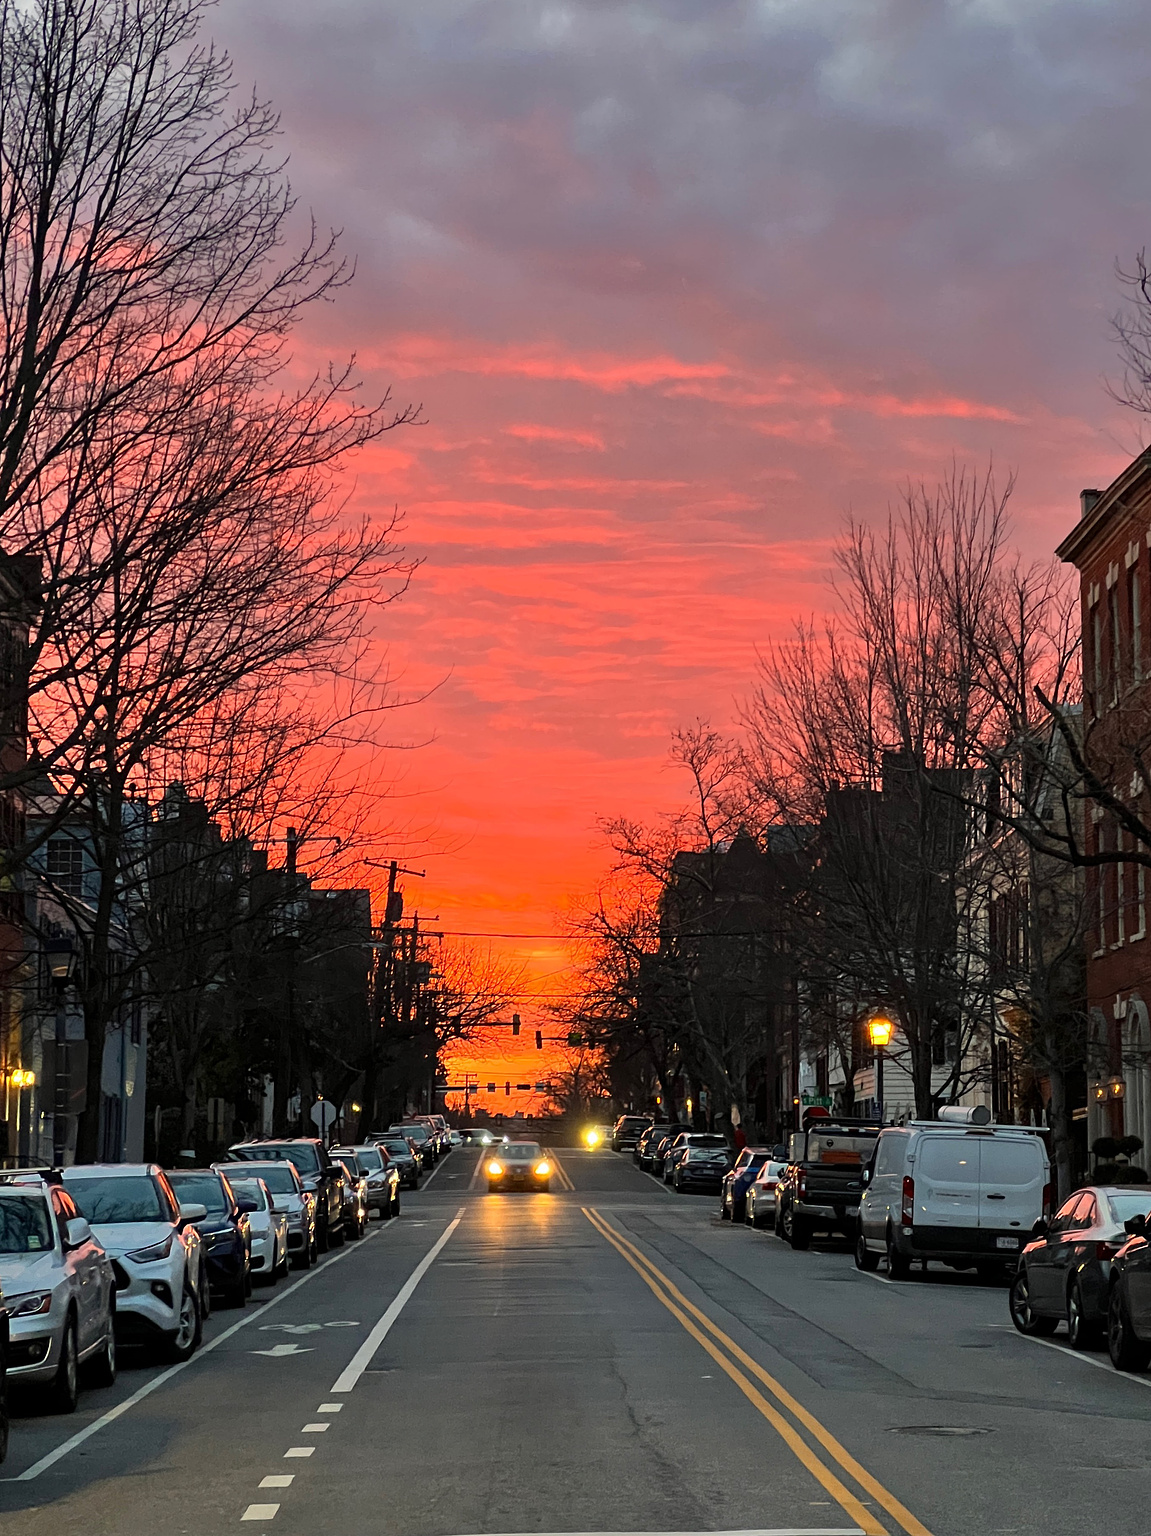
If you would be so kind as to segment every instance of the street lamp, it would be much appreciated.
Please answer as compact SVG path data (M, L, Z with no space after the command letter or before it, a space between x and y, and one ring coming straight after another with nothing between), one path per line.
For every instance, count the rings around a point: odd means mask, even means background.
M66 1123L70 1083L68 1068L68 1049L66 1035L66 990L75 973L76 955L72 939L68 934L48 937L43 945L48 968L56 993L55 1035L55 1084L53 1130L53 1166L63 1168L66 1146Z
M881 1125L884 1119L883 1094L883 1070L884 1052L889 1045L895 1028L893 1021L883 1013L872 1016L867 1023L867 1029L870 1042L876 1053L876 1098L879 1120Z

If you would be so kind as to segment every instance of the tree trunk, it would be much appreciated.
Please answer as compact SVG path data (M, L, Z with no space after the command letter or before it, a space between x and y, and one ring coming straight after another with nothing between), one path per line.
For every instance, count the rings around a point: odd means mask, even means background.
M1072 1191L1072 1164L1071 1160L1072 1140L1071 1118L1063 1066L1050 1065L1048 1071L1051 1088L1050 1121L1052 1132L1052 1146L1056 1189L1057 1193L1056 1208L1068 1198Z

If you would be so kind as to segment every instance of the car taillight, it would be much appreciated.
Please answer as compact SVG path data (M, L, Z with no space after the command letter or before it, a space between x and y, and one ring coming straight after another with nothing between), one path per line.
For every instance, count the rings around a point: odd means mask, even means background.
M903 1226L912 1226L914 1219L914 1180L909 1176L904 1176L902 1186L902 1195L901 1218Z
M1044 1218L1049 1220L1054 1207L1054 1188L1053 1184L1049 1182L1044 1187L1042 1201L1042 1214Z
M1098 1260L1110 1260L1124 1246L1126 1239L1096 1242L1096 1256Z
M797 1187L796 1191L797 1197L801 1202L806 1198L806 1179L805 1172L801 1170L797 1176Z

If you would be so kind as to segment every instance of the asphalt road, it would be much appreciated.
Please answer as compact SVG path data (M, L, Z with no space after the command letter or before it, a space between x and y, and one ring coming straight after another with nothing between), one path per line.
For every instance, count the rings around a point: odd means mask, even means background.
M476 1186L476 1155L456 1151L419 1195L406 1195L403 1216L241 1312L216 1312L194 1361L168 1372L130 1361L113 1389L87 1393L73 1418L17 1417L0 1487L0 1528L30 1536L266 1532L271 1536L477 1536L537 1532L888 1532L914 1536L990 1536L994 1533L1151 1534L1151 1377L1122 1378L1104 1358L1020 1338L1008 1322L1005 1289L946 1274L897 1284L855 1272L846 1250L792 1252L774 1237L719 1222L713 1197L674 1196L617 1155L562 1151L551 1195L490 1195Z

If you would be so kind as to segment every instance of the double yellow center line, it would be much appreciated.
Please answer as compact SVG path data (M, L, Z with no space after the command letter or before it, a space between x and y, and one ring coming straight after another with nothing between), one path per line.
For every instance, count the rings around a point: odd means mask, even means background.
M658 1299L717 1364L778 1433L798 1459L836 1501L865 1536L890 1536L888 1530L829 1465L834 1463L872 1501L886 1511L907 1536L932 1536L925 1526L845 1449L839 1441L794 1397L684 1295L662 1271L594 1209L580 1207L591 1224L630 1265ZM748 1374L766 1388L774 1403L757 1388ZM814 1439L823 1454L809 1442Z

